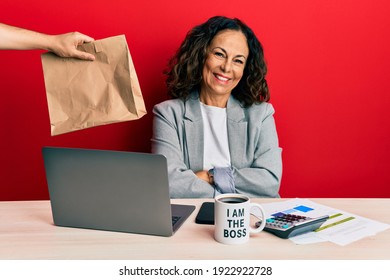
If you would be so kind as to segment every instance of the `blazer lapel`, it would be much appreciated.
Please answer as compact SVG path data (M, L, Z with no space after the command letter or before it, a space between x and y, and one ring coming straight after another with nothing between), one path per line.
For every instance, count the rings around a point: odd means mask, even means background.
M197 171L203 169L204 138L203 131L203 124L202 117L198 95L192 95L185 103L186 110L184 116L184 122L186 137L187 141L186 142L188 153L188 159L189 167L193 170Z
M247 132L247 122L245 118L244 110L239 103L232 95L229 99L227 107L227 124L228 132L229 146L231 158L231 162L233 166L239 167L244 160L246 154Z

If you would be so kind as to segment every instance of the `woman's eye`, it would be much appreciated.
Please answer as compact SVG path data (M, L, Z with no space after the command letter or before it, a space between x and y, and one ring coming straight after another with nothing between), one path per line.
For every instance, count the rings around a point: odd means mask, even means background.
M244 61L237 59L234 61L239 64L244 64Z
M218 57L224 57L224 54L220 52L215 52L214 55Z

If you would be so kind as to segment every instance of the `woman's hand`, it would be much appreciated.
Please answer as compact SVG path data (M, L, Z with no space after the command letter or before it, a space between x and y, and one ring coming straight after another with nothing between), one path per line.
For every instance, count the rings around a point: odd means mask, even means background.
M199 171L195 173L198 178L203 180L210 184L212 184L211 178L210 177L208 171L202 170L203 171Z

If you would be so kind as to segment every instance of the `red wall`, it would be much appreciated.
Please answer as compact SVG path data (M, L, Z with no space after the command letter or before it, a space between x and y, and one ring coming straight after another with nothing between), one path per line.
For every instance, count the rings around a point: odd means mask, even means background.
M320 1L304 0L287 1L277 0L227 1L213 0L132 1L126 0L98 1L81 1L71 0L61 3L39 0L2 0L0 6L0 22L23 27L51 34L78 30L97 39L122 34L126 34L149 114L137 121L99 127L57 136L51 137L40 55L41 51L0 51L0 70L1 92L0 113L1 137L0 200L48 199L41 150L43 146L61 146L149 152L152 120L151 107L166 98L163 70L168 59L175 51L188 29L214 15L223 15L239 17L252 27L264 46L269 68L269 82L271 93L271 101L276 109L276 121L283 153L284 169L281 191L282 197L390 197L390 166L389 162L390 116L389 52L390 40L389 2L385 0L324 0Z

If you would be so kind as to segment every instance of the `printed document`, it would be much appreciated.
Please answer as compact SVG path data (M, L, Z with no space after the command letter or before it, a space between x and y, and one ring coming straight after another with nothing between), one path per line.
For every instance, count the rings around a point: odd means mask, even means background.
M266 217L269 217L273 214L278 212L289 213L306 216L314 218L319 216L328 215L330 218L315 231L289 238L290 240L297 244L308 244L329 241L339 245L346 245L365 237L374 235L379 232L383 231L390 228L390 225L362 217L337 209L316 203L308 199L301 199L297 198L279 202L262 204L263 207L266 213Z

